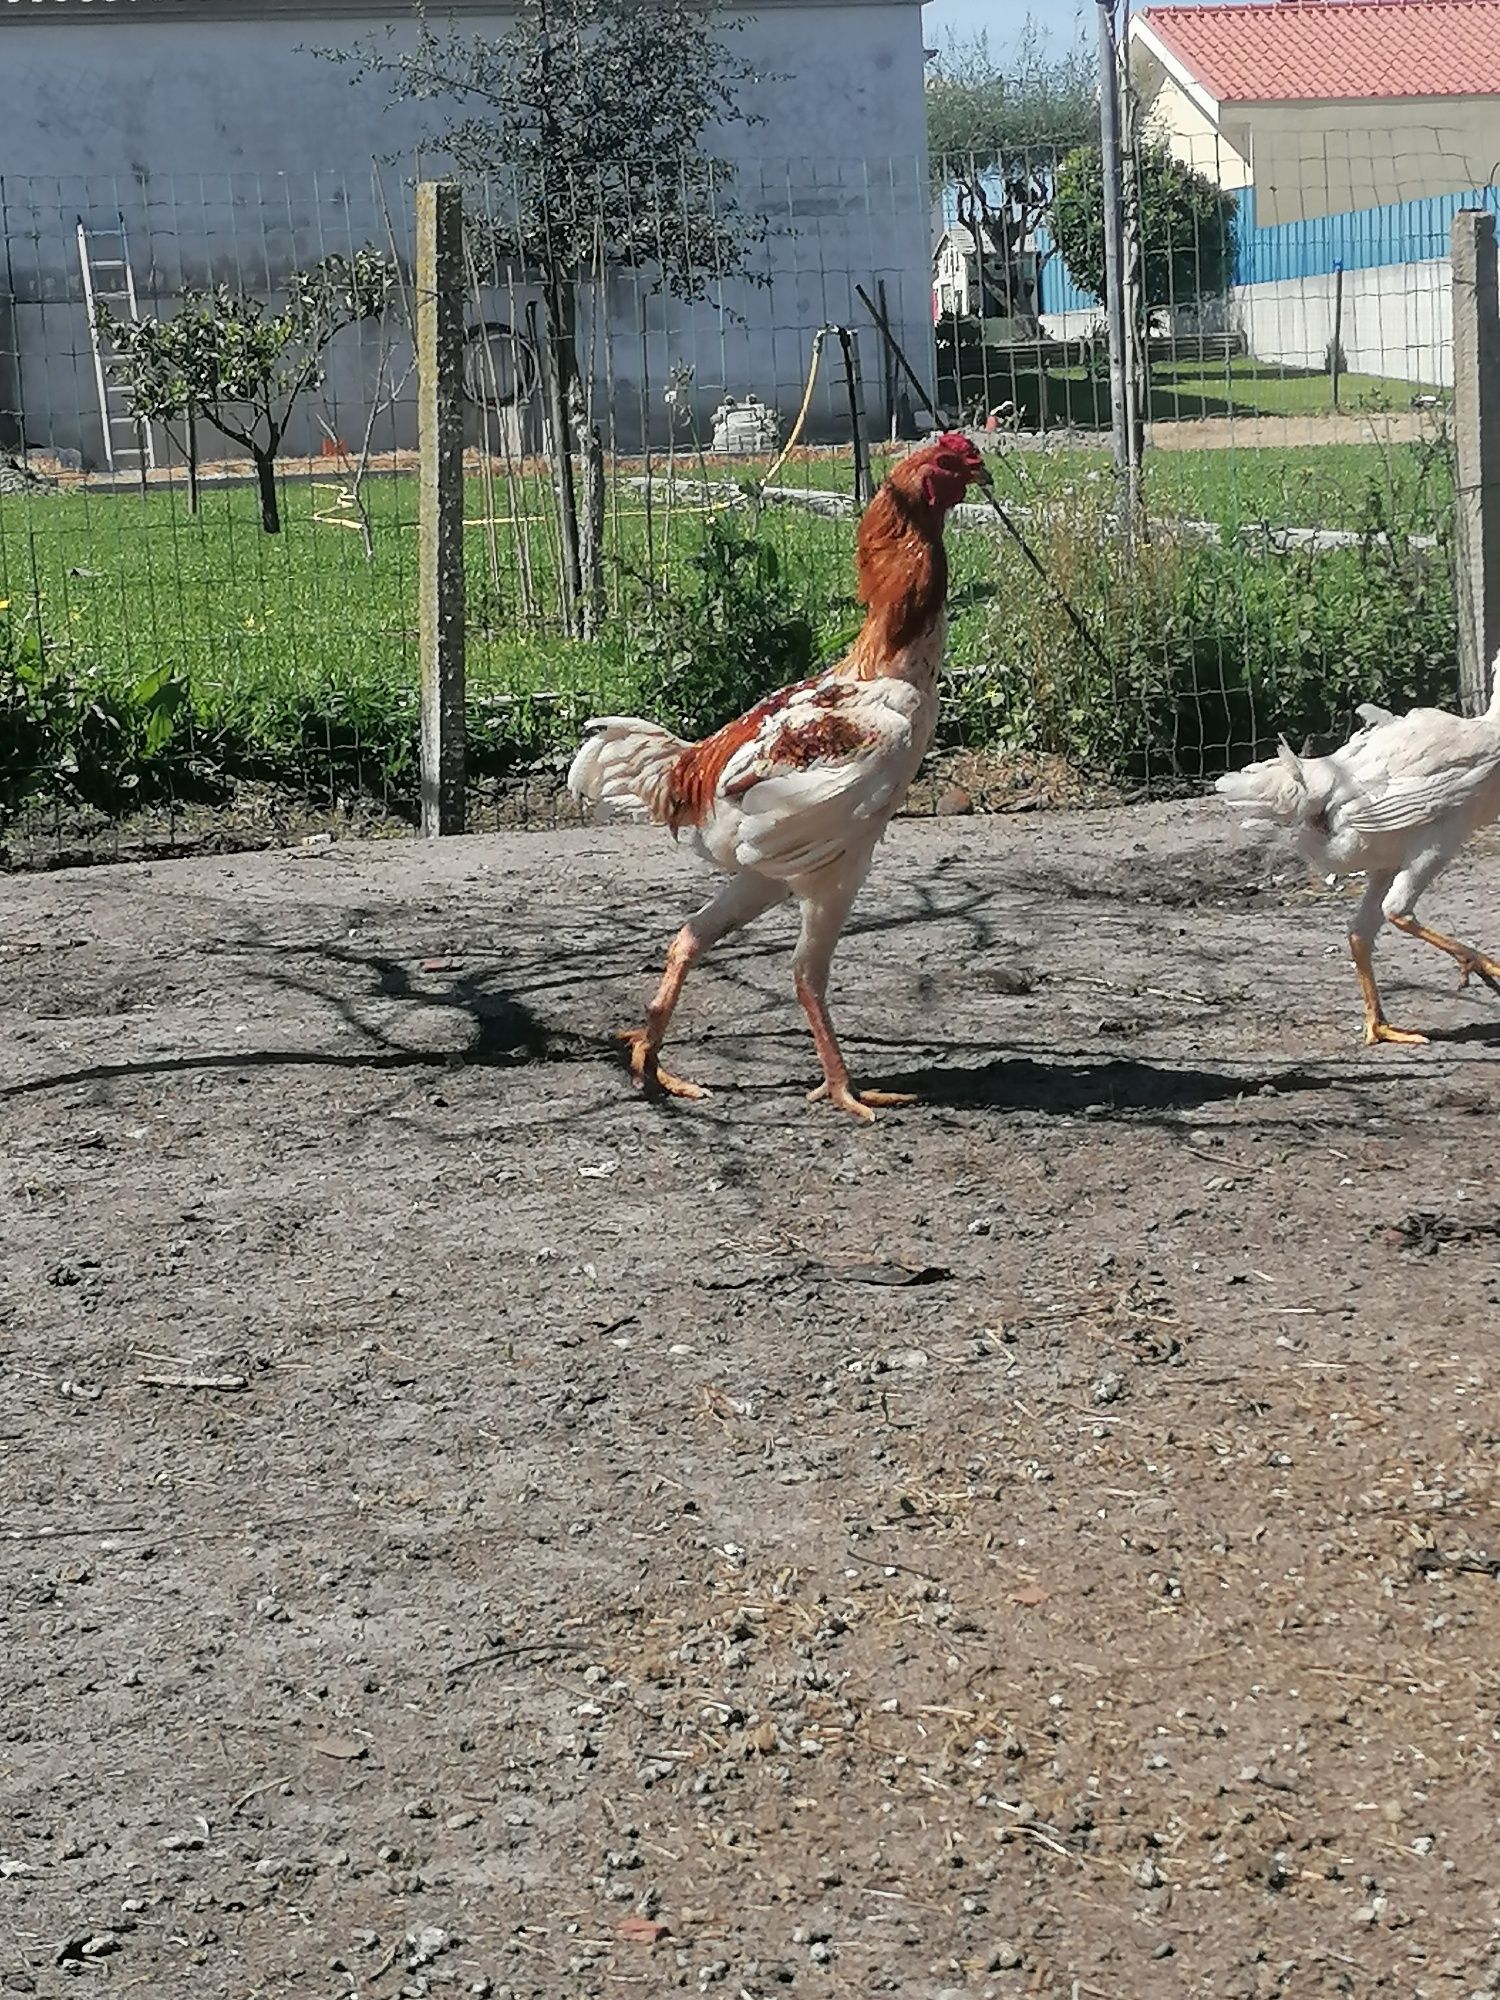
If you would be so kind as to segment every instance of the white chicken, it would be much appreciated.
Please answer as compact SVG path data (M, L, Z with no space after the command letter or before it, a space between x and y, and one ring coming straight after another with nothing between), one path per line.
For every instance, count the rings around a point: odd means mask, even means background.
M1363 998L1366 1043L1425 1044L1426 1035L1392 1026L1385 1017L1373 971L1373 948L1382 920L1455 959L1463 987L1474 973L1500 994L1500 961L1417 920L1418 899L1476 831L1500 817L1500 656L1492 670L1493 694L1486 713L1473 719L1421 707L1399 717L1369 704L1357 709L1364 726L1340 749L1325 757L1299 757L1283 743L1277 756L1218 778L1216 789L1243 817L1246 828L1292 828L1299 852L1323 874L1365 876L1365 890L1349 926L1349 946Z

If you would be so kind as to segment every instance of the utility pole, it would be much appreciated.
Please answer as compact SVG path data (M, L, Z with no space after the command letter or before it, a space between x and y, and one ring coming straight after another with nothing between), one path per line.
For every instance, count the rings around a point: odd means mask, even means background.
M1134 522L1138 496L1140 415L1137 394L1138 377L1133 358L1136 330L1131 291L1127 240L1123 134L1119 82L1119 46L1116 28L1116 0L1098 0L1100 115L1100 134L1104 207L1105 299L1108 330L1113 454L1127 517Z

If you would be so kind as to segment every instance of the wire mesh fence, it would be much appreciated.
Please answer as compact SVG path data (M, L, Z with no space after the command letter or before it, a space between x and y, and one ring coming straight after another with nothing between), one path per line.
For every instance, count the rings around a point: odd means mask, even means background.
M1391 177L1361 129L1286 151L1276 185L1249 186L1244 165L1138 142L1146 527L1122 531L1108 457L1109 383L1092 232L1097 161L1035 139L1021 158L760 161L727 184L635 171L548 193L494 182L467 190L463 289L471 824L558 812L560 770L587 714L639 709L699 732L839 650L859 624L852 550L858 507L895 454L940 424L964 423L997 457L997 490L1049 581L980 513L954 521L947 706L934 775L917 796L1160 791L1192 784L1275 739L1337 730L1359 703L1455 697L1450 224L1459 207L1500 207L1497 187L1445 186L1442 135L1423 141L1417 198L1386 202ZM414 820L418 705L412 187L395 171L340 177L0 183L0 800L11 857Z

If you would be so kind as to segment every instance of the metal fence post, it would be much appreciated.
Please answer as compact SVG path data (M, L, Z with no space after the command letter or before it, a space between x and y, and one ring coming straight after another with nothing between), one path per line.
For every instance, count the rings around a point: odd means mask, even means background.
M426 837L463 832L465 807L465 616L463 452L464 448L462 207L460 189L452 183L422 182L417 189L416 345L418 368L419 518L419 613L421 684L421 830Z
M1494 214L1480 210L1462 210L1454 216L1451 235L1457 502L1457 601L1460 684L1463 708L1470 714L1482 712L1490 695L1490 666L1500 648L1500 275Z
M1100 81L1100 141L1104 214L1104 255L1111 400L1111 423L1116 470L1132 512L1135 495L1128 378L1130 368L1126 297L1127 290L1122 136L1120 125L1118 41L1116 33L1115 0L1098 0L1099 77Z

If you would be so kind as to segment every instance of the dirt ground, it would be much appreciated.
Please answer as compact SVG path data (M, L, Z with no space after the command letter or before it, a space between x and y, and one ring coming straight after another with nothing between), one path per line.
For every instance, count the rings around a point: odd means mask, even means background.
M1380 954L1393 1019L1442 1032L1428 1051L1361 1050L1337 897L1267 865L1204 805L898 824L836 967L836 1009L865 1080L915 1080L927 1101L864 1130L802 1100L814 1066L788 991L788 920L771 918L690 987L676 1053L713 1099L667 1108L634 1097L601 1036L634 1015L696 873L658 834L612 829L362 845L57 873L0 883L0 1042L5 1238L0 1297L0 1995L303 1996L910 1996L910 2000L1496 1994L1500 1973L1496 1702L1500 1655L1495 1141L1500 1004L1394 936ZM1466 857L1424 914L1500 941L1494 850Z

